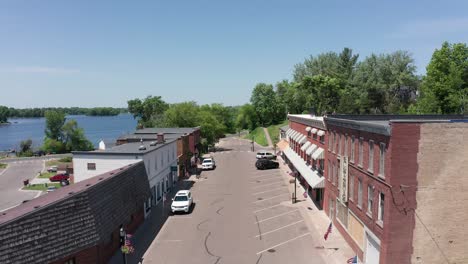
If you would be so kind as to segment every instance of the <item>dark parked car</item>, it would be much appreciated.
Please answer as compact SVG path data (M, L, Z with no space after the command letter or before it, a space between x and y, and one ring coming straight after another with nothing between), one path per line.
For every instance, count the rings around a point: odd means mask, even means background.
M38 157L43 156L46 154L44 151L40 150L36 151L33 153L33 156L37 156L35 157L40 156Z
M53 182L60 182L69 180L69 175L66 173L62 173L64 174L57 174L49 178L50 181Z
M268 169L279 168L279 163L275 161L268 159L264 158L262 159L258 159L255 164L256 168L260 170Z

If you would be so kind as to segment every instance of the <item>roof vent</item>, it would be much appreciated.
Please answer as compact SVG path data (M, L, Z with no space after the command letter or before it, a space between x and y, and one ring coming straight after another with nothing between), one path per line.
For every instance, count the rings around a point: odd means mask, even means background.
M39 207L41 206L38 205L34 206L34 209L41 208Z
M165 142L164 135L163 133L158 133L157 136L157 143L159 144L163 144Z
M91 186L91 184L86 184L86 186Z
M98 179L99 181L105 179L102 177Z
M110 175L113 175L114 173L115 172L110 172Z
M150 146L155 146L158 144L156 143L158 142L154 141L150 143Z
M74 192L70 192L67 194L71 195L75 193Z

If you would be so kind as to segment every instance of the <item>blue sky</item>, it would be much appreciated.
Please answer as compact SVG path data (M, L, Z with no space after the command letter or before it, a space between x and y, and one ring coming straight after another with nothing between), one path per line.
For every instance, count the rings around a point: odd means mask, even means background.
M219 102L229 105L236 105L248 102L252 88L259 82L275 83L283 79L291 79L294 65L308 56L328 51L339 51L344 47L350 47L363 58L370 54L406 50L413 54L419 73L423 74L434 49L439 47L444 40L451 42L468 42L468 1L385 1L356 1L311 0L305 1L267 0L205 1L84 1L6 0L0 2L0 104L18 108L52 106L108 106L125 107L127 100L148 95L160 95L169 103L193 100L201 104Z

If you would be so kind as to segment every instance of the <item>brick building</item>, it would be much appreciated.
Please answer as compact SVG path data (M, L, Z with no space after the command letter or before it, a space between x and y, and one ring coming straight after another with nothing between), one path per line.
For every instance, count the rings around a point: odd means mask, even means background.
M468 199L468 124L465 116L442 116L376 115L364 116L342 115L330 115L325 118L328 139L326 150L325 188L324 209L336 227L364 263L388 264L393 263L461 263L466 261L468 244L465 238L468 234L468 228L462 228L468 217L468 212L459 212L459 201Z
M6 264L39 263L70 264L107 263L120 246L119 236L120 224L124 227L127 233L133 233L140 223L144 222L144 203L151 195L143 161L92 178L78 183L63 187L1 213L0 218L0 263Z
M323 117L319 117L307 114L301 115L294 115L288 114L289 128L285 133L289 142L289 146L283 150L284 155L288 164L293 172L297 174L300 183L308 193L308 195L321 209L323 205L324 181L324 171L325 167L324 152L326 140L325 125L323 121Z

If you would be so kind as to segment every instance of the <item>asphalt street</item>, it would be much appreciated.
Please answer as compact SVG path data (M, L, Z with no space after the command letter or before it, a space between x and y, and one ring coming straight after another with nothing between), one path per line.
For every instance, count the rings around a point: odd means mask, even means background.
M42 192L36 191L23 191L19 189L23 186L23 180L34 178L37 173L43 169L43 159L29 159L27 160L18 160L6 162L0 161L9 164L6 170L0 170L0 211L2 211L20 204L25 200L29 200L38 196Z
M213 153L218 167L214 171L203 171L200 178L191 188L194 198L195 206L190 214L178 214L169 216L144 255L142 263L218 263L264 263L273 264L296 263L325 263L323 252L317 247L322 239L323 234L319 234L309 227L297 207L292 207L286 179L281 175L280 169L260 171L255 168L255 153L250 151L251 145L249 141L233 138L225 138L220 143L220 151ZM259 150L257 145L255 151Z

